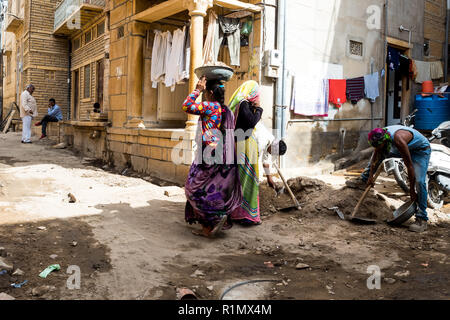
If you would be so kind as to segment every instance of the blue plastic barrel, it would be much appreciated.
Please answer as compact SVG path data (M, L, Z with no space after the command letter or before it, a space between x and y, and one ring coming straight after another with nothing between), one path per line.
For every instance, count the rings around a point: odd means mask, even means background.
M433 130L440 125L443 121L450 121L450 101L448 93L442 98L437 95L433 95L426 97L420 95L416 95L415 102L415 107L418 111L415 117L415 128L421 130Z

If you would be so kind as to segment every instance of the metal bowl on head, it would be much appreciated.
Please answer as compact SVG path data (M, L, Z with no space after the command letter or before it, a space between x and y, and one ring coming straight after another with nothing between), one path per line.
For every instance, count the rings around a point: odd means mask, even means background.
M388 221L388 224L395 225L400 225L409 220L416 212L418 208L418 207L416 202L408 201L396 210L395 210L393 214L394 218Z
M233 69L229 67L221 66L203 66L196 69L195 68L195 73L199 79L205 76L207 80L212 80L229 81L232 77L234 73Z

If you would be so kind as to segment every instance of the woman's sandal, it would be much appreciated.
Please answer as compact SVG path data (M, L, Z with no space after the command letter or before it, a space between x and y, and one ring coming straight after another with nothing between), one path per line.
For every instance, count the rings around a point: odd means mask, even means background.
M210 235L210 237L214 237L222 230L224 225L226 222L228 218L226 215L222 217L220 221L214 228L211 232Z
M222 229L224 225L227 220L227 216L223 216L219 223L207 234L202 230L192 230L192 233L197 236L200 236L208 238L214 238Z

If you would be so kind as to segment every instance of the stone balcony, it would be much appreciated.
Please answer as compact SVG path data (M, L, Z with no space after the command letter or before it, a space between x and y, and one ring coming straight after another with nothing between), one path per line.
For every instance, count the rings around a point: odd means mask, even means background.
M54 34L63 35L70 35L76 32L98 15L104 10L106 1L104 0L64 0L56 7L54 17Z
M5 31L15 33L19 27L23 24L23 18L21 18L17 16L10 13L7 13L6 16L5 27L6 25Z

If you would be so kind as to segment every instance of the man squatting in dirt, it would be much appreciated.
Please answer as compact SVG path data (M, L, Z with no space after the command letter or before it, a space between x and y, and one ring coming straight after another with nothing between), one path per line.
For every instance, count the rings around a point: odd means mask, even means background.
M362 181L367 182L367 185L374 185L374 180L373 176L377 169L384 159L391 157L402 157L408 172L410 187L410 196L412 201L416 201L418 205L418 209L415 223L410 226L409 230L415 232L422 232L426 230L428 218L427 213L427 182L426 184L427 171L431 153L430 143L421 133L412 128L400 125L396 125L383 128L377 128L369 133L369 144L376 149L368 166L361 176Z

